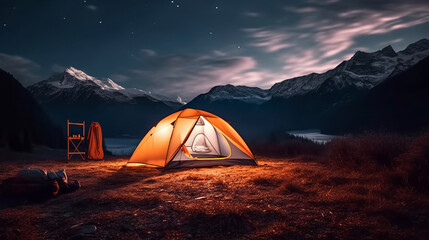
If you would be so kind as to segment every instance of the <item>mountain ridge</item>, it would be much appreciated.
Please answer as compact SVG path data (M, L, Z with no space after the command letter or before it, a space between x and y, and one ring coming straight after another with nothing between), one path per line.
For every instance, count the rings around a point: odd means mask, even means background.
M130 89L124 88L110 79L102 79L93 77L80 70L70 67L60 74L57 74L48 79L27 87L30 92L50 115L56 124L63 125L67 120L92 122L93 121L100 122L103 129L103 133L108 137L115 137L123 135L136 136L144 135L147 130L156 123L159 118L176 110L182 106L181 103L157 99L141 89Z
M102 119L107 122L107 126L112 129L117 128L109 134L116 135L121 134L117 122L128 126L124 133L128 134L141 123L147 128L154 124L157 119L180 108L196 108L209 111L237 124L237 130L254 129L255 136L261 132L309 128L319 128L328 116L357 97L364 95L373 88L387 79L405 71L429 55L429 40L423 39L409 45L403 50L397 52L389 45L377 51L369 53L358 50L349 60L343 61L334 68L323 73L314 73L289 79L273 84L271 88L265 89L240 85L236 86L230 84L212 87L208 92L198 95L184 106L180 98L176 99L155 95L139 89L126 89L107 78L96 78L88 75L82 71L71 67L67 69L62 73L28 87L33 96L42 104L59 124L72 117L95 120ZM266 125L266 116L273 118L272 124ZM73 110L69 113L64 112L70 105ZM130 119L132 123L128 124L126 119Z
M218 93L222 91L229 93L231 96L225 96L225 99L230 99L237 94L242 93L244 88L251 89L257 89L262 92L266 92L265 100L269 100L273 97L279 97L286 98L315 91L327 80L334 77L332 81L337 82L337 85L340 89L342 81L345 85L354 85L359 88L369 89L377 85L387 78L395 75L407 69L429 55L429 39L422 39L409 45L403 50L396 52L391 45L389 45L377 51L369 53L361 51L358 51L348 60L343 61L334 68L322 73L313 73L288 79L275 83L267 90L256 87L242 86L235 86L230 84L214 86L208 92L200 94L196 98L202 95L206 95L206 100L218 100L222 98L220 94L210 96L208 95ZM248 96L239 96L244 99L252 97L252 93ZM236 92L233 91L232 87L239 87ZM264 101L257 101L256 102L261 103ZM370 72L368 75L368 68Z
M405 71L429 55L429 40L423 39L410 45L402 51L395 52L391 46L387 46L380 50L370 53L358 51L348 60L342 62L334 68L323 73L314 73L282 81L275 84L269 89L256 89L265 94L266 98L262 101L251 101L253 94L240 95L247 92L242 89L250 90L255 88L244 86L238 87L231 85L216 86L206 93L200 94L182 108L191 107L209 111L237 124L237 128L242 130L251 129L255 133L248 136L256 138L262 134L269 134L281 131L300 129L320 128L332 113L354 99L363 95L387 79L391 78L400 73ZM269 125L265 124L267 116L271 119ZM223 97L225 92L230 93L231 96ZM239 95L239 97L230 97Z
M427 70L429 66L429 57L427 57L407 70L387 79L383 82L366 93L354 99L335 111L322 126L322 131L329 134L357 133L365 131L372 131L376 130L400 132L412 131L417 132L425 128L429 130L429 113L424 105L425 103L429 102L429 95L427 94L429 90L429 71ZM335 122L335 124L330 124L330 122Z
M168 105L178 107L184 103L172 100L160 95L158 96L154 96L150 93L140 89L134 88L125 88L115 82L109 78L97 78L89 75L84 72L73 67L69 67L62 73L56 74L47 79L34 84L27 87L37 98L43 102L48 101L55 101L59 98L65 98L69 104L76 102L84 102L91 98L98 98L100 101L135 102L136 98L146 98L151 101L157 101L162 102Z

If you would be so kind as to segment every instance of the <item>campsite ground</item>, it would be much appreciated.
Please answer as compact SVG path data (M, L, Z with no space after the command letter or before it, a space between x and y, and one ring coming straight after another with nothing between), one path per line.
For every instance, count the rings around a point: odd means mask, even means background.
M14 175L22 167L44 168L50 170L66 169L70 179L78 179L83 187L76 192L57 196L41 202L14 201L1 198L0 206L0 239L116 239L225 239L229 238L286 239L428 239L429 198L406 187L394 187L384 181L380 174L365 174L348 170L332 169L315 160L303 158L278 159L258 157L260 166L240 166L166 170L143 167L125 167L126 158L109 158L103 161L84 162L77 160L66 163L61 160L41 160L36 163L24 156L22 160L0 162L0 180ZM92 227L97 226L94 233Z

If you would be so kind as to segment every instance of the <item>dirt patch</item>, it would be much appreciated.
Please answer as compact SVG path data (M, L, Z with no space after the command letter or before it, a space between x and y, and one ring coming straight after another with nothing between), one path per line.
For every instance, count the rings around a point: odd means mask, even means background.
M275 179L268 177L257 177L259 178L252 179L250 182L254 184L254 185L266 187L276 187L280 185L281 183L282 182L277 179Z
M244 216L238 213L219 214L209 215L201 213L200 214L196 214L190 217L187 224L188 225L186 230L190 232L193 236L197 237L201 237L213 235L235 236L236 237L251 232L253 228L251 224L248 219Z

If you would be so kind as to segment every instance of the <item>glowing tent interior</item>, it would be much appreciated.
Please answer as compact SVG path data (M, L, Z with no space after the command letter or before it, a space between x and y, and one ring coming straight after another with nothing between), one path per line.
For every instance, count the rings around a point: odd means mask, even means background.
M136 148L128 163L138 163L167 168L190 167L201 167L217 165L257 165L255 158L249 148L239 134L225 121L219 117L210 113L201 110L191 109L185 109L185 110L174 113L166 117L159 122L149 131Z

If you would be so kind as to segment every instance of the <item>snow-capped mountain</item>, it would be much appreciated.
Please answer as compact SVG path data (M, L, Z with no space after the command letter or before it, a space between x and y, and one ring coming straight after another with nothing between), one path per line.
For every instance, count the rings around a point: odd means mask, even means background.
M268 90L243 86L235 86L229 85L213 87L209 92L201 94L189 102L186 106L205 110L221 116L236 124L236 129L252 129L249 134L254 133L254 136L246 136L258 138L258 134L264 134L293 129L302 129L321 128L323 123L333 114L355 98L365 95L372 89L385 81L402 73L429 56L429 40L424 39L410 45L402 51L395 52L390 45L378 51L370 53L359 51L350 59L341 63L333 69L321 74L314 73L303 76L285 80L275 84ZM269 117L270 123L266 124ZM329 121L328 125L334 123Z
M34 143L36 145L43 145L53 147L60 147L64 146L63 136L60 128L54 124L48 116L47 112L41 107L28 90L24 88L14 76L0 68L0 79L2 86L0 89L0 106L2 110L2 118L0 118L0 147L7 148L17 151L31 151Z
M131 98L146 96L150 95L151 94L143 90L135 88L126 88L128 89L124 89L116 90L119 92Z
M323 132L333 134L356 133L360 133L364 131L377 131L382 128L383 131L400 132L419 132L425 129L429 129L429 112L426 105L429 101L429 70L429 57L427 57L405 71L387 79L375 87L368 91L368 93L355 98L344 105L336 109L327 119L321 128Z
M409 45L407 48L399 52L395 52L390 45L378 51L372 53L368 53L360 51L356 52L350 60L344 61L335 68L324 73L320 74L315 73L282 81L273 85L269 91L271 96L276 97L288 98L294 96L322 90L323 86L329 85L330 88L324 88L323 91L335 91L347 87L353 87L366 89L370 89L380 83L384 80L406 70L429 55L429 40L424 39Z
M31 93L37 98L42 101L54 101L61 99L69 103L78 102L86 102L91 100L104 101L129 102L135 101L136 98L146 98L152 101L158 101L163 102L168 105L182 105L182 103L178 101L176 102L172 100L164 101L161 96L158 98L143 90L135 88L125 88L115 82L109 78L97 78L89 75L82 71L72 67L70 67L60 74L57 74L46 80L40 82L28 87Z
M251 103L260 104L274 98L282 98L286 99L296 96L315 93L319 94L323 92L327 93L341 91L345 89L355 89L359 90L372 88L380 83L384 80L408 69L429 55L429 39L422 39L410 45L402 51L396 52L390 45L376 52L368 53L360 51L356 52L352 58L339 64L337 67L324 73L314 73L282 81L275 84L269 89L265 90L255 87L226 85L213 87L209 92L200 95L190 102L198 101L200 106L204 102L212 102L226 100L238 100L247 103Z
M103 128L103 133L107 136L120 136L124 135L138 137L145 134L149 128L153 126L162 117L180 108L182 104L178 102L165 101L155 97L149 92L133 88L125 88L116 83L112 79L106 78L98 78L90 76L83 72L74 68L70 67L62 73L55 75L48 79L40 82L28 87L28 89L50 116L57 125L63 126L67 120L76 121L83 121L90 122L95 121L100 122Z
M58 87L59 88L71 88L76 86L77 85L87 82L91 82L95 84L101 88L102 90L113 91L123 90L125 89L121 86L117 84L112 80L110 78L100 79L87 75L87 74L80 70L71 67L67 69L66 69L62 78L58 81L53 81L49 83L52 84Z
M70 104L79 102L98 101L113 101L124 102L132 100L129 97L121 93L125 89L110 79L99 79L88 75L83 72L72 67L70 67L60 74L57 74L46 80L37 83L28 87L28 90L41 102L62 101Z
M395 75L400 72L402 72L406 70L411 66L415 65L416 64L426 57L429 56L429 40L427 39L422 39L410 45L407 48L399 52L398 53L398 63L394 72L393 75Z

